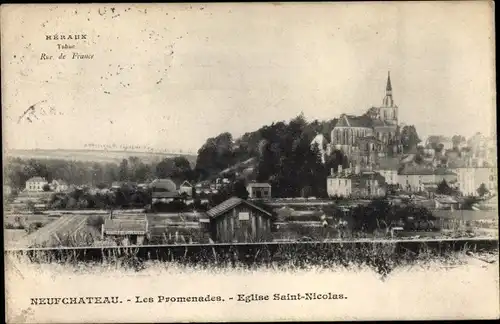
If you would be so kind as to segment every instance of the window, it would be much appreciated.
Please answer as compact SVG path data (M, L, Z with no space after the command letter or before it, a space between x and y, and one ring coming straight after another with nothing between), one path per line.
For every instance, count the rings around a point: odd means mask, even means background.
M267 196L269 195L269 191L268 190L264 190L263 193L266 197Z
M249 212L240 212L238 216L239 220L249 220L250 218L249 216Z

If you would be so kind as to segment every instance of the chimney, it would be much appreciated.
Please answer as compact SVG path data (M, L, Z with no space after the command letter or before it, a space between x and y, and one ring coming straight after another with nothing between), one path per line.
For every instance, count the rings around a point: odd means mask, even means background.
M331 172L331 176L334 176L335 173L334 168L331 168L330 172L331 170L330 174Z
M361 170L360 169L360 165L358 164L356 164L355 169L355 174L360 174Z
M342 165L341 163L338 167L338 173L340 174L342 171Z

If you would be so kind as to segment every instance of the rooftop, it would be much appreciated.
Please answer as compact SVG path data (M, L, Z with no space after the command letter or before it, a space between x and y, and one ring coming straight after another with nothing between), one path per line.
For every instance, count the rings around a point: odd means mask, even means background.
M236 197L232 197L218 205L209 210L207 213L208 216L213 218L217 217L234 208L241 204L244 204L254 209L256 209L262 212L266 215L270 217L271 215L272 214L265 210L246 200Z
M368 128L372 128L373 126L373 121L370 117L366 116L358 116L342 114L336 126L337 127L353 127Z
M271 185L268 183L259 183L253 182L246 185L249 187L266 187L271 188Z
M151 182L150 187L155 191L157 190L168 191L172 192L177 190L177 186L175 182L173 180L166 178L168 179L155 179L155 180Z
M105 234L112 235L145 235L147 231L147 220L140 220L118 219L105 219L104 230Z

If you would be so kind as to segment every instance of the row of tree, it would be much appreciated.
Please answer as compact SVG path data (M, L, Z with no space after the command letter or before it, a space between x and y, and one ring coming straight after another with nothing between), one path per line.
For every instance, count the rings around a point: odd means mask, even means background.
M98 187L104 187L109 186L116 181L130 181L140 183L150 181L156 178L171 178L179 181L196 179L196 175L192 169L189 161L184 157L179 157L167 158L157 163L145 163L136 157L131 157L127 159L123 159L120 164L114 163L106 163L60 160L54 159L32 159L8 158L4 167L4 178L9 185L15 189L24 189L26 181L33 177L43 177L50 182L55 179L61 179L70 184L79 185L88 185Z

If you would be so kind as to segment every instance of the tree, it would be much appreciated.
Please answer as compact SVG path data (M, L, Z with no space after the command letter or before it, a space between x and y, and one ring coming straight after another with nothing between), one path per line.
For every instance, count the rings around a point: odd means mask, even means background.
M442 181L442 182L439 183L436 190L436 193L440 194L449 195L452 193L452 189L449 186L445 180L444 178Z
M246 188L245 184L243 180L239 179L240 180L236 180L233 185L233 195L235 196L246 200L248 198L249 194Z
M421 141L417 133L416 129L414 125L407 125L402 128L401 133L401 141L403 148L403 152L406 153L410 152L412 150L417 147L417 146Z
M335 149L329 157L327 157L325 165L326 165L327 170L329 170L333 169L334 173L338 171L338 167L340 166L344 169L349 167L349 162L347 157L342 151Z
M42 190L46 192L50 191L50 187L49 184L44 184L42 188Z
M484 197L485 195L489 193L489 191L484 183L481 183L481 184L477 190L478 193L480 197Z
M200 177L204 179L211 175L219 172L227 168L234 163L233 140L232 135L228 132L220 134L214 138L209 138L203 146L199 149L195 168Z
M119 179L120 181L124 181L129 180L128 159L123 159L119 167Z
M461 144L466 142L466 138L464 136L460 135L454 135L452 138L453 147L456 148L458 148L460 145Z
M444 146L445 145L441 143L437 143L439 144L436 144L434 148L436 153L440 153L443 152Z

